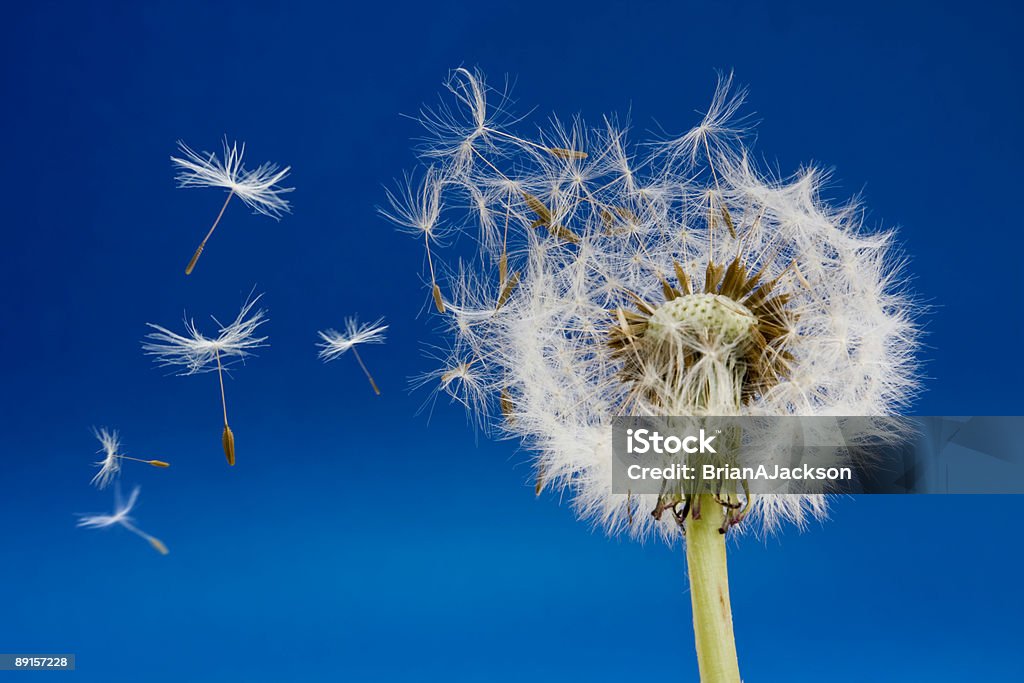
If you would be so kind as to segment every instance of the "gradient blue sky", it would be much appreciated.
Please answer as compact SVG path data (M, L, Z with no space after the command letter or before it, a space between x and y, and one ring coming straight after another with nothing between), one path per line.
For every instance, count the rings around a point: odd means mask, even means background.
M916 290L927 303L926 391L914 407L917 414L1021 414L1020 219L1013 213L1022 185L1020 12L1009 3L842 3L538 2L510 3L22 3L9 5L0 26L5 162L0 169L5 244L0 256L3 446L0 509L0 652L76 652L79 681L533 680L697 680L682 551L610 539L577 522L554 494L534 499L525 456L512 443L477 442L459 409L439 405L431 420L414 413L427 396L406 391L408 378L430 367L421 352L434 333L420 281L422 250L375 215L383 185L411 166L416 123L403 117L436 100L449 67L481 66L496 82L510 76L522 112L630 116L636 130L685 131L711 96L715 69L732 69L750 89L749 110L760 120L757 149L785 173L810 160L834 167L837 198L862 191L878 225L898 225ZM731 549L732 591L742 670L747 681L1009 680L1019 675L1020 538L1016 497L877 497L838 500L830 522L765 540L745 539ZM147 320L175 325L183 315L230 317L253 286L266 293L271 346L237 372L227 387L239 465L229 470L221 452L216 376L168 377L139 352ZM168 158L177 139L212 150L224 135L247 141L249 160L292 164L295 212L278 223L232 206L191 279L181 270L224 198L217 191L175 190ZM125 482L143 485L138 522L171 546L166 558L125 532L75 530L73 513L108 510L112 496L90 488L93 424L120 428L129 454L173 460L170 471L126 466ZM315 356L315 332L353 314L388 317L391 343L364 353L385 393L375 399L351 357L325 367Z

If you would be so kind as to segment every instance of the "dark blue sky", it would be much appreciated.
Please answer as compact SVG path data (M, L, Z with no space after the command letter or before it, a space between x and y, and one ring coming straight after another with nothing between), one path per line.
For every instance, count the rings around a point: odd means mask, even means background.
M27 3L9 6L1 23L5 163L0 170L5 248L0 253L4 440L0 488L0 651L76 652L81 680L395 680L623 680L626 676L696 680L682 551L609 539L579 524L553 494L534 500L525 456L509 443L477 442L459 409L439 405L430 421L415 412L428 395L407 392L408 378L430 368L421 351L435 338L421 282L421 246L376 216L384 185L410 167L417 123L403 116L435 101L451 66L480 66L495 83L511 78L520 112L629 116L638 138L653 130L684 131L711 96L715 69L734 69L759 124L756 150L785 173L811 160L835 169L834 197L863 191L873 224L898 226L917 294L928 304L924 391L916 414L1021 414L1020 228L1013 210L1021 189L1021 15L1009 4L888 3L590 2L492 3ZM1013 676L1022 594L1014 579L1021 559L1016 498L921 497L840 499L829 523L764 541L748 538L732 547L731 570L741 665L746 680L956 680ZM270 344L226 385L239 462L229 470L221 453L216 376L169 377L139 351L147 320L175 326L183 315L230 317L253 286L266 293ZM214 150L224 134L247 142L247 159L293 165L294 212L277 223L233 205L190 279L181 270L224 199L218 191L176 190L168 158L177 139ZM90 488L93 424L120 428L129 454L173 461L170 471L126 467L124 481L143 485L138 522L171 546L165 559L128 533L75 530L73 513L108 510L112 496ZM354 313L391 323L389 344L364 352L385 394L375 399L351 357L325 366L315 357L315 333Z

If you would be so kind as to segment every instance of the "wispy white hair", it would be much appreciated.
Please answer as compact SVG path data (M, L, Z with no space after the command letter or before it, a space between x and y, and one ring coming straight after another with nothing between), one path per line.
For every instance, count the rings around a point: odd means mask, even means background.
M93 478L91 483L102 489L115 479L120 470L120 462L119 453L120 445L119 434L117 430L108 431L105 427L98 430L93 430L94 436L100 441L101 447L98 452L103 454L103 458L95 463L100 469Z
M292 192L295 188L285 188L278 185L290 173L290 167L280 168L277 164L265 163L252 170L246 170L243 165L244 143L239 147L237 141L229 145L226 137L223 142L223 160L210 152L197 153L182 141L177 142L182 157L171 157L171 162L179 169L176 177L179 187L220 187L230 191L256 212L276 219L290 210L290 204L282 195Z
M389 326L383 324L383 317L372 323L360 324L355 316L345 319L345 331L341 332L331 329L318 333L322 340L320 347L319 357L326 361L334 360L356 346L364 344L382 344L385 340L385 333Z
M246 300L233 322L225 325L214 319L220 329L216 337L207 337L199 332L193 320L186 318L184 336L157 324L146 323L155 331L147 335L143 347L144 353L154 356L159 365L182 368L180 374L187 375L216 370L218 355L222 364L227 364L250 356L253 349L265 346L267 336L256 336L257 329L267 321L265 309L252 310L262 295Z

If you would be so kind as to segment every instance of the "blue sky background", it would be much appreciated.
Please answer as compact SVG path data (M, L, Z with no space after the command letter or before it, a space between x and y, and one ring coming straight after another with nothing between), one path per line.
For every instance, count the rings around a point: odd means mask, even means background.
M716 69L734 69L760 124L757 149L786 173L811 159L836 169L835 196L864 191L873 223L899 226L918 294L934 307L927 320L926 391L914 407L917 414L1021 414L1020 232L1022 61L1019 12L1008 3L849 3L531 2L509 3L9 3L0 26L5 162L0 169L4 240L0 259L3 453L0 482L0 652L76 652L80 681L305 680L697 680L682 550L606 538L578 522L554 494L534 499L525 456L512 443L477 442L459 409L439 405L431 420L414 414L427 395L407 393L408 378L431 367L420 352L434 335L421 283L422 249L374 214L385 184L411 166L416 123L403 117L436 100L449 67L480 66L496 82L512 77L521 112L631 116L635 130L686 130L709 99ZM761 541L749 537L731 547L732 596L745 681L1008 680L1019 675L1020 501L1013 497L872 497L835 501L831 522ZM175 326L183 315L230 317L253 286L266 293L271 346L237 372L226 386L239 463L229 470L221 452L216 376L169 377L139 352L147 320ZM292 164L294 214L277 223L232 205L191 279L181 270L224 199L218 191L175 190L169 158L179 137L200 149L215 149L224 134L247 142L248 160ZM170 545L166 558L123 530L79 531L73 513L109 510L112 495L90 488L94 424L120 428L129 455L172 460L171 470L125 466L124 482L142 484L138 523ZM351 357L325 366L315 356L315 332L352 314L389 319L390 343L364 352L385 394L375 399Z

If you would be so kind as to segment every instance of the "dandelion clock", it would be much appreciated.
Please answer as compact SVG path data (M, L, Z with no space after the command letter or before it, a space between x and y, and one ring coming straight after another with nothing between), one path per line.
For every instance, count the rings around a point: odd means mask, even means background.
M740 681L726 570L726 538L744 530L767 531L787 521L800 525L827 512L824 495L613 494L609 445L612 420L619 416L889 416L905 406L915 391L916 312L893 254L891 232L866 230L859 205L830 206L819 197L825 174L810 167L787 179L768 174L755 163L737 116L743 97L723 77L700 124L679 138L635 147L611 118L597 128L556 122L528 137L510 130L505 98L486 88L480 74L458 68L447 83L454 99L422 116L428 131L422 166L403 189L391 193L390 217L422 237L428 251L431 294L446 328L450 354L437 375L446 390L495 433L520 440L532 456L539 486L565 490L580 518L594 521L611 533L683 542L686 552L699 667L703 681ZM445 258L434 238L468 231L480 247L475 255Z

